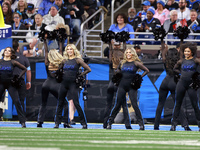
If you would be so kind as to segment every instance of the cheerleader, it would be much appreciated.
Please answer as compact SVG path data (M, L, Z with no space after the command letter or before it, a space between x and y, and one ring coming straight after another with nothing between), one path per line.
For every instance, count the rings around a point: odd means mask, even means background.
M22 109L21 104L19 100L19 96L17 90L15 86L18 86L15 84L17 84L21 77L25 74L26 70L27 70L25 66L14 60L16 58L15 51L10 47L6 47L2 55L3 57L4 58L0 60L0 96L1 98L4 93L5 89L7 89L15 105L20 123L22 127L22 128L26 128L25 120L26 122L26 120L24 112ZM14 67L18 67L22 70L20 74L17 78L14 79L13 77L13 73Z
M124 57L119 66L119 70L120 70L122 74L122 78L119 84L119 86L117 92L117 96L114 107L113 107L110 115L108 124L107 129L111 129L111 126L114 121L114 119L116 116L121 106L124 102L124 98L126 94L126 92L128 92L131 102L132 105L135 111L138 123L139 123L140 129L140 130L144 130L144 124L142 116L139 108L137 102L137 90L133 88L132 84L131 83L134 78L135 78L136 74L139 68L140 69L144 71L142 75L141 74L141 78L145 76L149 71L141 62L141 61L138 57L136 51L132 48L128 48L124 53Z
M57 111L56 119L54 128L59 128L59 125L61 121L62 115L62 111L65 100L66 93L69 100L73 99L74 104L78 112L80 118L80 122L83 127L83 129L87 129L87 122L84 111L82 109L79 103L79 95L78 97L79 92L79 88L76 83L76 80L79 69L81 67L85 68L85 71L80 74L79 76L83 76L91 71L90 67L85 63L84 62L81 57L80 52L79 52L74 44L68 44L65 49L63 57L64 57L64 59L61 64L60 68L63 68L63 75L61 85L59 89L59 103Z

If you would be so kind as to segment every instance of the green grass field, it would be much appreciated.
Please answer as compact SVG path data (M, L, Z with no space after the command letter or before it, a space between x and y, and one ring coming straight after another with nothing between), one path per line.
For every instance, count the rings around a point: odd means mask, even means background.
M62 150L66 149L73 150L108 150L106 149L113 150L129 149L158 150L162 149L169 150L175 149L186 150L184 149L193 150L200 150L200 132L196 131L187 132L185 131L175 131L177 132L147 130L143 131L135 130L130 130L114 129L110 130L102 129L86 129L88 130L80 129L67 129L61 128L57 129L47 128L20 128L0 127L0 150L37 150Z

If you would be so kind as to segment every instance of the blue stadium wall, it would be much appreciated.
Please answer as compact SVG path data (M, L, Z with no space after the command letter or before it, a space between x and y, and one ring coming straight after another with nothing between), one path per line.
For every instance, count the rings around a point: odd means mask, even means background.
M88 82L90 86L87 90L88 90L88 100L84 102L81 95L79 100L82 107L85 111L88 122L103 122L103 118L106 104L106 100L107 88L109 82L109 78L111 78L111 73L109 69L109 64L108 59L90 59L89 65L93 71L88 74ZM140 107L143 117L149 122L153 122L155 117L156 108L158 103L158 92L160 85L166 74L164 70L163 64L161 60L143 60L144 64L149 68L150 72L147 76L145 76L140 89L139 107ZM37 119L40 103L41 105L41 90L42 84L45 80L47 76L44 64L44 58L28 58L31 64L32 76L32 88L27 92L26 105L26 114L28 120L36 121ZM165 106L163 110L161 123L170 123L171 118L174 104L169 92L168 98L166 101ZM57 101L50 93L49 96L47 110L45 120L48 121L54 121L55 113L56 109ZM191 104L186 94L186 98L184 99L183 106L188 118L190 123L196 124L195 119L194 112L191 106ZM77 117L74 118L77 122L80 119ZM13 110L13 115L17 115L14 109ZM78 116L77 111L75 115Z

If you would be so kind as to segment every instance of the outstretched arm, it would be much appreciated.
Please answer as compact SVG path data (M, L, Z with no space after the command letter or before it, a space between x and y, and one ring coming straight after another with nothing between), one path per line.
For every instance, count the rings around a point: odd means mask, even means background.
M140 76L143 77L147 74L149 73L149 69L142 64L141 62L137 61L135 61L135 65L140 68L140 69L144 71L142 75Z

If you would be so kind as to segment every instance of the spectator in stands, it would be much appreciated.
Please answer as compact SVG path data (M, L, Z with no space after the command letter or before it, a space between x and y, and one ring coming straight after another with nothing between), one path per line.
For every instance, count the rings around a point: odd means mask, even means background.
M61 23L65 24L64 19L60 16L59 15L58 11L59 9L57 5L53 4L50 9L49 14L48 14L44 16L43 17L43 23L47 25L52 27L52 29L55 29L56 25L60 23Z
M120 32L124 31L129 32L134 32L134 31L133 27L129 24L127 22L127 18L125 14L123 13L118 13L116 17L115 18L115 24L112 24L109 29L110 30L114 32ZM130 39L134 39L135 37L135 35L134 34L130 34ZM133 41L130 41L130 40L125 43L129 44L133 44Z
M65 5L70 12L71 21L69 27L70 25L70 30L71 34L73 34L74 38L73 36L73 40L76 40L80 35L81 18L81 17L84 13L84 8L82 3L78 0L65 0Z
M94 14L97 8L97 1L95 0L80 0L82 3L84 7L84 9L87 13L89 18L92 14ZM87 27L91 28L95 25L94 24L95 17L93 17L93 18L89 20L88 24L89 26Z
M12 10L10 4L9 4L5 2L2 4L2 8L4 19L5 24L7 24L11 25L13 21L12 16Z
M27 4L26 0L19 0L18 3L18 5L16 9L15 8L15 12L18 12L22 13L22 21L25 17L26 10L27 8Z
M20 11L19 13L15 12L13 14L13 19L14 23L12 25L12 29L15 30L26 30L26 28L20 21L22 17ZM26 33L24 32L12 32L12 35L15 36L26 36ZM20 40L25 41L25 39L23 38L15 38L15 40L19 41Z
M148 1L152 4L150 6L154 7L155 11L157 8L157 1L155 0L150 0Z
M176 2L174 1L176 0L168 0L165 6L165 8L169 10L169 11L173 10L177 10L179 7L178 3Z
M43 0L40 4L38 11L38 13L42 15L43 16L48 14L51 7L54 3L55 0Z
M171 12L170 10L170 19L166 20L163 25L164 28L166 32L168 32L172 33L174 30L175 23L176 25L180 20L176 17L178 17L177 11L176 10L172 10Z
M40 30L46 26L43 22L42 24L43 19L41 15L40 14L36 14L35 16L35 20L32 26L31 25L31 30ZM38 36L38 32L36 32L35 31L34 36Z
M186 19L186 21L190 20L190 9L186 7L187 5L186 0L180 0L179 3L179 7L177 11L178 15L178 19L183 20L181 19Z
M197 13L195 9L192 9L190 12L190 17L191 19L187 21L187 24L190 29L191 32L194 33L200 33L200 21L197 17Z
M27 57L37 57L42 55L42 50L39 50L37 47L37 42L38 42L36 38L31 38L33 39L29 40L29 44L27 45L22 46L20 50L20 53Z
M24 22L24 26L25 25L28 30L30 26L31 27L32 26L34 22L34 18L37 13L36 12L33 4L28 4L27 6L27 10L25 14Z
M138 12L137 15L138 16L140 17L142 21L146 19L147 17L147 11L150 6L150 2L146 0L146 2L145 0L142 4L142 8L143 10Z
M155 9L152 7L150 7L147 11L147 19L144 20L138 27L136 31L137 32L153 32L153 31L157 25L160 25L160 21L156 18L153 17L155 13Z
M165 8L165 2L162 0L158 0L157 3L157 10L156 8L155 13L153 17L159 19L159 20L161 23L162 26L163 24L165 21L165 20L169 19L169 10Z
M191 9L195 9L197 11L199 8L199 0L187 0L187 9L188 7L191 11Z
M135 31L138 26L138 24L142 23L141 22L141 18L138 16L136 16L136 9L132 7L128 9L128 23L132 25L134 30Z
M40 5L43 0L26 0L28 5L29 3L30 5L30 3L34 5L35 9L38 10Z
M153 59L153 56L151 54L143 53L142 52L140 45L139 46L138 44L134 46L134 48L137 54L139 59L141 60L144 59Z
M69 10L68 11L67 7L64 7L63 2L63 0L55 0L55 3L59 8L58 12L60 16L64 19L65 23L65 24L69 25L71 20L71 15L70 17Z

